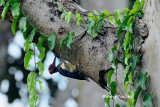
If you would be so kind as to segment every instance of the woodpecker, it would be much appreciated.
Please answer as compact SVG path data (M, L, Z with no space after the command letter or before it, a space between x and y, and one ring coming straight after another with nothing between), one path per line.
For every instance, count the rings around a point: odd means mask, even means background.
M55 56L53 63L49 65L48 70L51 75L54 73L58 72L62 75L66 77L67 77L80 80L86 80L88 83L89 81L88 77L87 77L77 69L78 68L67 61L63 61L59 64L58 64L57 68L55 64L56 64L56 58Z

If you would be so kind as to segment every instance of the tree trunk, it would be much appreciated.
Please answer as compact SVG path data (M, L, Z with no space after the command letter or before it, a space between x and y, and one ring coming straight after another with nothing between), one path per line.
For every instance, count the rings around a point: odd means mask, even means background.
M143 56L142 63L143 67L142 71L144 72L148 72L150 76L149 77L147 81L147 85L149 90L150 90L150 93L154 93L155 96L154 97L155 107L160 107L160 86L159 82L160 74L160 0L146 0L144 10L144 15L143 19L142 19L147 26L149 30L149 34L144 43L143 45L142 43L142 49L144 53Z
M75 19L71 20L70 24L66 24L65 22L60 19L60 13L57 8L57 5L55 4L48 3L47 0L23 0L21 7L27 15L32 24L39 29L39 31L45 34L49 34L57 32L56 46L53 52L54 52L57 57L62 58L67 60L78 67L80 71L85 74L98 84L100 85L100 74L102 70L107 71L111 68L110 64L108 60L108 52L112 47L115 43L116 39L116 29L108 24L105 24L103 28L105 34L101 35L98 35L98 38L94 39L86 35L86 34L75 39L74 40L71 47L71 50L65 47L64 45L62 49L59 49L60 43L60 39L64 38L67 32L75 32L77 36L79 34L85 31L86 26L84 25L80 28L76 27ZM160 0L146 0L144 8L144 17L138 21L135 27L138 28L137 34L142 38L148 36L148 38L141 44L143 52L144 52L142 62L143 68L143 72L149 72L150 77L147 81L150 91L151 92L155 92L154 102L155 100L156 107L160 107L160 86L157 82L160 77L160 65L159 67L160 61L160 33L159 29L160 29L159 19L160 13L160 9L159 5ZM76 3L64 1L62 3L64 7L68 10L72 11L73 13L78 12L85 18L87 11L76 4ZM117 94L124 95L123 86L123 72L124 70L120 62L118 65L118 83ZM60 32L60 30L63 26L64 30ZM44 46L47 47L47 41ZM112 79L115 80L115 74ZM140 101L143 99L141 98L138 100ZM103 75L106 76L107 72ZM133 89L137 87L132 87Z

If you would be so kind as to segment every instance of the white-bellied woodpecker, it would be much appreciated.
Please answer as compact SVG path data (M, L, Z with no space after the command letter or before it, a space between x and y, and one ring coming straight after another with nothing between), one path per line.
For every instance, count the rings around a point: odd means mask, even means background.
M89 81L88 77L87 77L77 69L78 68L67 61L63 61L59 64L58 65L56 68L56 57L55 57L53 62L48 68L49 73L52 74L58 72L62 75L66 77L67 77L80 80L86 80L88 83Z

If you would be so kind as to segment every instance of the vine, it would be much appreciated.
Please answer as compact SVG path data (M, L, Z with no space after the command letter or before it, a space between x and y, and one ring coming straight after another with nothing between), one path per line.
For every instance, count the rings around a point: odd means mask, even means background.
M114 45L112 49L109 51L108 58L113 69L108 72L107 79L107 87L111 90L111 94L107 95L105 99L106 107L110 107L110 99L113 99L113 107L120 107L119 103L114 104L114 98L116 94L117 82L117 73L118 65L117 60L119 51L122 50L123 54L122 64L125 69L123 74L124 76L124 91L127 96L128 94L128 100L125 104L129 107L134 107L136 104L139 95L141 91L145 92L143 99L143 106L148 107L153 99L153 95L148 92L145 85L146 79L148 77L148 73L143 74L139 71L138 75L137 80L138 87L136 91L131 90L133 84L133 80L132 80L137 63L138 63L139 53L136 53L134 46L134 41L135 35L133 30L135 22L136 17L143 17L143 13L142 11L144 3L144 0L137 0L134 4L133 8L130 10L124 7L124 11L117 10L114 14L110 14L109 12L105 10L101 12L97 12L96 10L93 10L93 13L88 13L88 22L86 23L83 18L79 13L75 13L75 18L77 23L77 27L80 27L82 22L87 24L87 29L81 34L75 37L75 32L67 33L65 38L60 41L60 49L66 42L67 48L71 49L72 40L86 33L93 38L96 38L101 29L102 25L106 22L108 22L114 26L114 27L118 27L117 34L117 38L119 42L119 45ZM38 78L43 75L44 67L43 62L42 62L45 56L45 49L43 46L44 41L47 39L48 41L48 47L51 52L55 48L56 34L57 33L51 34L48 36L43 34L36 28L31 24L28 18L25 14L20 8L20 4L19 0L10 0L6 2L5 0L0 0L0 7L2 6L4 7L1 15L1 19L4 20L7 12L9 9L11 12L13 17L13 21L11 27L13 34L16 35L16 26L19 25L19 28L23 34L25 39L24 48L25 54L24 61L24 65L25 69L29 69L29 61L34 57L35 65L35 70L30 72L27 79L27 88L29 92L30 97L29 98L29 103L30 107L35 107L38 98L37 94L36 83L37 81L39 84L39 93L43 92L42 91L42 81ZM66 23L69 23L72 17L72 12L70 11L67 12L59 2L56 2L60 11L62 11L61 19L64 19ZM31 47L34 37L38 32L41 36L38 39L38 43L34 44L34 48L32 51ZM35 55L35 50L36 46L39 51L38 57L41 61L36 62ZM114 73L116 76L116 81L111 81L112 76ZM38 67L39 74L35 72ZM122 32L125 32L125 35L121 35ZM120 17L123 15L123 18ZM50 2L54 2L53 0ZM128 89L129 85L130 89Z

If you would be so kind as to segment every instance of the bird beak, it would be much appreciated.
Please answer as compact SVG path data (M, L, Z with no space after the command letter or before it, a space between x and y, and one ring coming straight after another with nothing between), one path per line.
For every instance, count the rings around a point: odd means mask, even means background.
M56 65L56 55L55 57L52 64L53 64L53 69L55 69Z
M56 69L56 57L55 57L52 64L48 67L48 70L50 74L52 74L56 72L57 72Z

